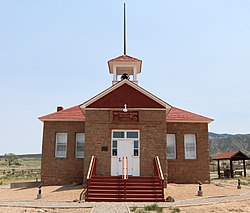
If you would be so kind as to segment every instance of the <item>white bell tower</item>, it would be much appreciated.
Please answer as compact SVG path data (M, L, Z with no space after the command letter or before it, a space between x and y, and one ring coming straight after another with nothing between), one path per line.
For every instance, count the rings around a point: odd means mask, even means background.
M138 83L137 76L137 75L141 73L141 71L142 61L140 60L127 55L123 55L108 61L109 71L112 75L113 73L113 79L112 84L114 84L123 79L121 79L121 78L123 74L127 74L129 76L129 80L137 84Z

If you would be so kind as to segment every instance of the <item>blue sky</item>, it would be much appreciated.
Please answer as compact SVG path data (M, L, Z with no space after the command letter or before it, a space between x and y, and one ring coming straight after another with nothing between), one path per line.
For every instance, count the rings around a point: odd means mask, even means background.
M58 105L69 107L83 102L110 86L112 79L108 72L107 60L123 54L123 1L115 0L106 1L58 0L22 0L0 0L0 91L1 99L0 110L1 114L0 133L0 155L9 152L18 153L41 153L42 123L36 118L55 111ZM210 131L218 133L250 133L250 82L250 1L242 0L237 1L223 0L133 1L127 2L127 54L143 60L142 72L139 77L139 85L174 106L216 119L209 126Z

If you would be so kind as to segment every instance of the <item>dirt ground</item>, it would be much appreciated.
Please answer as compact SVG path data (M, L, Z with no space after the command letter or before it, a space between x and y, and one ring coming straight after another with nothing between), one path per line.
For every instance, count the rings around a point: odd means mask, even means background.
M80 194L83 190L82 186L43 186L42 189L42 201L71 201L79 199ZM23 188L11 189L6 187L4 188L0 188L0 201L29 201L36 200L37 195L38 191L38 188L21 189ZM198 184L168 184L167 188L165 191L165 196L171 196L175 198L175 200L181 200L197 198ZM250 189L243 188L239 190L236 186L227 186L223 185L221 186L217 186L214 184L204 184L202 187L204 197L223 196L227 196L241 194L250 191Z
M39 208L32 208L14 207L0 207L0 213L87 213L91 212L91 208L87 208L65 209L60 209L54 208L56 209Z
M250 212L250 200L247 201L212 204L200 206L180 207L176 209L173 208L171 209L166 208L162 211L166 213L171 212L178 212L178 209L182 211L179 212L196 213L216 212L223 213L230 212L230 213L237 212ZM81 186L47 186L42 188L42 201L72 201L80 198L79 196L83 189ZM7 187L0 187L0 201L30 201L35 200L38 192L38 188L22 189L11 189ZM167 190L165 191L165 195L174 197L176 201L180 200L193 199L200 199L197 195L198 185L196 184L168 184ZM220 185L210 184L204 184L202 187L204 195L203 197L227 196L248 193L250 189L248 188L237 189L237 183L232 182L233 186ZM44 212L69 213L67 212L76 213L87 213L91 211L91 208L62 209L54 208L47 209L39 208L10 207L9 207L0 207L0 213L35 213Z
M177 200L182 200L189 199L198 198L197 193L198 195L198 185L196 184L168 184L167 188L165 191L165 197L170 196L174 197L176 201ZM230 186L222 185L224 184L218 186L214 184L203 184L202 187L203 193L203 197L204 197L227 196L241 194L250 191L250 189L237 189L237 184L236 182L235 186Z
M179 212L186 213L229 213L244 212L249 213L250 211L250 200L246 200L248 201L233 202L227 203L222 203L210 205L197 206L187 207L182 207L178 209L182 210ZM162 212L167 213L171 212L170 210L166 209Z
M42 192L42 201L72 201L78 199L79 199L80 194L83 190L82 186L45 186L41 188ZM14 189L4 188L0 189L0 201L32 201L36 200L38 191L38 188L34 188L24 189L20 188Z

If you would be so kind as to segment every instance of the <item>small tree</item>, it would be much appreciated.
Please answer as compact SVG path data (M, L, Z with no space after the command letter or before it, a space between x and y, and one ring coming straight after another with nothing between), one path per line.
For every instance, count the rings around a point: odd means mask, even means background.
M4 156L5 162L6 162L8 166L10 166L17 163L18 162L18 158L15 154L11 153L6 153Z

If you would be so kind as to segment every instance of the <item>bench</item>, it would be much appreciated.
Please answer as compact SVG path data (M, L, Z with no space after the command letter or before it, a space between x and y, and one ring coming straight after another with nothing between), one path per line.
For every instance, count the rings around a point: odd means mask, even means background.
M235 171L234 174L237 175L242 176L243 171Z

